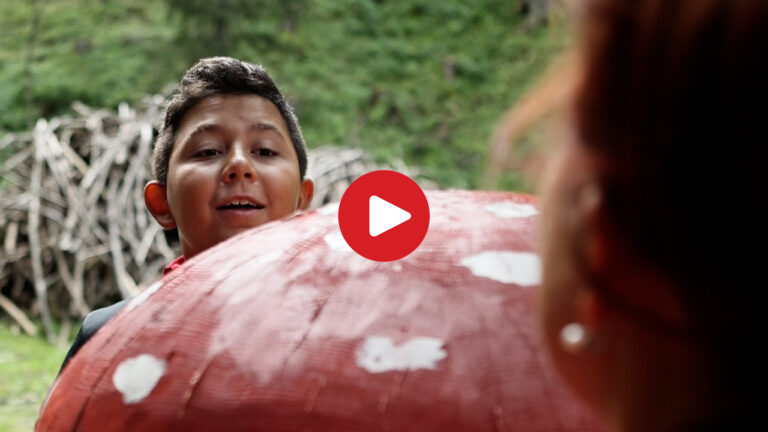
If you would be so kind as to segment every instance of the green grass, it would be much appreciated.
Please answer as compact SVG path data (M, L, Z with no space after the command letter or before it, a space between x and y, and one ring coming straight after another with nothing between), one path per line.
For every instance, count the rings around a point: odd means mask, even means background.
M32 431L39 409L50 386L53 382L66 352L66 348L56 348L41 337L30 337L24 334L15 334L8 322L0 321L0 432Z
M520 30L525 18L519 14L516 0L478 0L385 2L377 0L266 0L257 4L243 0L136 0L128 3L96 0L38 0L39 24L32 63L26 64L34 11L29 0L4 0L0 23L0 125L0 130L20 130L32 119L67 113L73 99L95 106L115 108L121 101L138 102L143 94L160 91L167 84L176 82L197 58L214 55L229 55L265 65L283 92L294 101L309 147L330 144L362 147L381 162L397 157L409 165L426 167L432 179L445 187L476 188L485 165L490 134L500 115L532 84L554 55L567 44L567 33L562 23L533 31ZM215 30L216 19L227 23L220 38ZM506 187L526 189L511 176ZM292 31L284 25L287 16L296 18ZM31 102L31 118L27 119L27 96ZM446 76L445 67L452 64L452 72Z

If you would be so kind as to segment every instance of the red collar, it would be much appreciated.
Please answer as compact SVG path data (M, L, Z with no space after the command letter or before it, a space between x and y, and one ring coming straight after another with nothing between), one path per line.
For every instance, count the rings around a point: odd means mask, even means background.
M163 269L163 275L165 275L169 273L182 265L185 261L185 257L182 255L175 259Z

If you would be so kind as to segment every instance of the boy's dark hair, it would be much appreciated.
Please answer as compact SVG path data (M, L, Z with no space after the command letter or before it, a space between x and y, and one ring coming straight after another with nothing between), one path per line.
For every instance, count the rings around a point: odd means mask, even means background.
M164 120L155 144L153 154L153 172L157 181L164 185L166 184L170 156L181 119L192 107L205 98L217 94L231 94L258 95L272 102L279 110L287 126L291 140L297 154L301 179L305 177L307 165L306 145L297 119L292 108L283 97L267 72L262 66L245 62L229 57L212 57L200 60L187 71L181 81L181 85L167 105Z

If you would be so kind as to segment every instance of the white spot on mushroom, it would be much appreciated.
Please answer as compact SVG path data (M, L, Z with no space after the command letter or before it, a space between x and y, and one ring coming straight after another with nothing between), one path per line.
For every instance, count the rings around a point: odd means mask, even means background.
M329 215L338 214L339 202L333 202L335 203L330 203L324 206L317 209L317 212L322 215Z
M134 404L140 402L149 395L165 372L165 361L148 354L142 354L125 360L117 367L112 377L112 381L115 387L122 395L124 404Z
M344 252L354 252L343 237L340 231L337 230L329 233L324 236L324 240L330 249L335 251Z
M447 357L447 353L443 348L444 342L437 338L425 337L413 337L398 347L387 337L372 336L365 339L356 352L356 364L371 373L381 373L391 371L397 371L427 369L436 369L439 361Z
M504 283L513 283L522 286L534 286L539 284L541 279L541 263L539 258L536 254L527 252L501 251L487 251L464 258L460 261L460 265L468 267L475 276L483 277Z
M537 209L532 205L523 203L518 203L510 201L505 201L485 205L484 209L494 214L499 217L507 219L512 218L523 218L533 216L539 213Z
M130 311L145 301L153 294L162 286L162 281L157 281L131 300L126 307L126 310Z

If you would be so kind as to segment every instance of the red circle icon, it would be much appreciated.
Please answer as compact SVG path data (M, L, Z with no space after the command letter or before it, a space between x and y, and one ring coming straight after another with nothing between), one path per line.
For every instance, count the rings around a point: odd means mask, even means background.
M347 188L339 204L338 217L339 226L343 237L349 246L358 254L369 259L382 262L398 260L408 255L417 248L426 235L429 225L430 214L427 199L420 187L407 176L393 171L380 170L365 174L357 179Z

